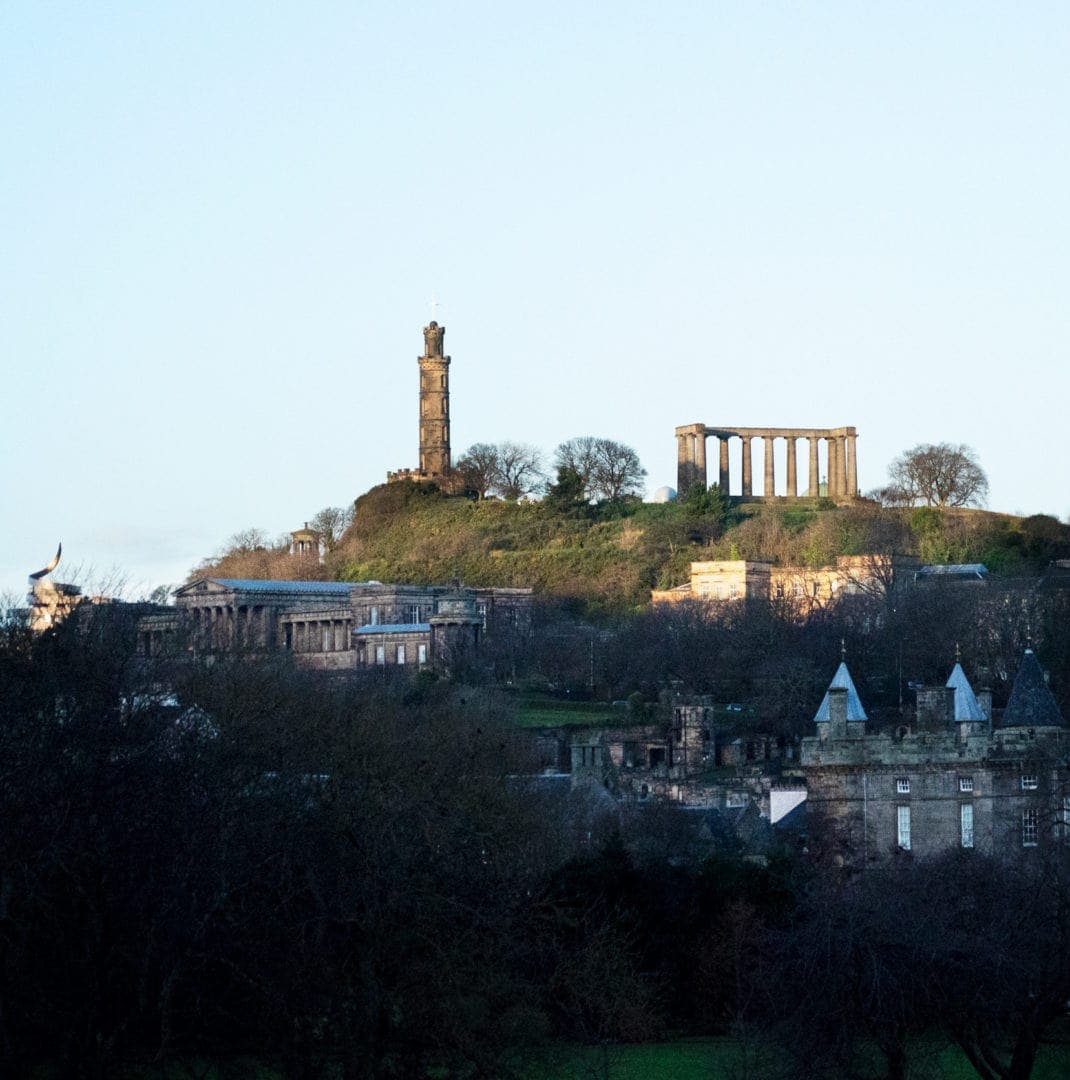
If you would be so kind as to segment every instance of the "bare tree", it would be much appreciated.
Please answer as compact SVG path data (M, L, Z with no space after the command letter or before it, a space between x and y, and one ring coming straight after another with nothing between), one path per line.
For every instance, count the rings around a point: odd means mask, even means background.
M640 495L646 473L637 454L630 446L608 439L581 435L560 444L555 451L554 464L559 469L572 469L583 480L585 497L590 500L614 501L628 495Z
M507 441L497 444L498 459L493 488L503 499L516 500L538 489L545 481L541 451L530 444Z
M320 533L323 544L328 552L334 548L353 520L353 507L351 503L348 507L326 507L318 512L312 519L310 523L311 528Z
M902 454L892 462L889 468L890 485L877 493L882 502L892 505L920 505L951 507L982 506L987 498L988 480L972 448L962 444L939 443L935 444L920 444Z
M494 488L499 472L500 449L497 445L485 443L475 443L454 464L453 471L465 491L473 493L481 501Z

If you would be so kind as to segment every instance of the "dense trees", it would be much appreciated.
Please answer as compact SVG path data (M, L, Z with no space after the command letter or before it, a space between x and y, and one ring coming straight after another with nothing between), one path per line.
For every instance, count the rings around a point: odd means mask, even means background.
M497 444L478 443L469 448L456 462L453 470L461 488L482 500L492 493L512 501L539 490L545 480L541 451L529 444L505 441Z
M988 480L977 459L975 452L967 445L940 444L920 444L896 458L889 467L889 486L878 493L881 500L889 505L919 505L950 507L984 506L988 491Z
M567 470L582 482L584 497L589 501L615 501L629 495L641 495L646 474L637 454L632 448L611 439L579 436L560 444L554 452L554 465L559 470Z

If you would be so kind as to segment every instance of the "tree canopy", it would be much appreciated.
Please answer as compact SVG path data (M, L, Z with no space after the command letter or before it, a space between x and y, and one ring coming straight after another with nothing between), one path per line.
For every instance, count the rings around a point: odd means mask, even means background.
M898 457L889 466L889 486L878 493L882 501L890 505L921 505L947 507L984 506L988 492L988 480L972 448L962 444L918 444Z

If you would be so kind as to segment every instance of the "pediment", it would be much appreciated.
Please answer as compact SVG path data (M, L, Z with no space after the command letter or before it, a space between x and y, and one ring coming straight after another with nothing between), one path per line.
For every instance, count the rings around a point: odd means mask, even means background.
M178 599L205 596L210 596L230 594L234 591L215 579L199 579L177 589L173 595Z

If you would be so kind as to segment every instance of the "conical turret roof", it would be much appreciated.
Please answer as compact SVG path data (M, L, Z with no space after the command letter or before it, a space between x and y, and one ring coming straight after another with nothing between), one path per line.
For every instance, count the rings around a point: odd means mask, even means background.
M1043 673L1032 649L1026 649L1015 679L1009 700L1000 721L999 727L1028 727L1063 726L1063 718L1056 702L1044 678Z
M954 718L955 722L966 721L984 721L985 717L974 692L962 668L960 663L956 662L948 680L946 686L954 689Z
M829 689L840 688L847 690L847 721L867 721L867 717L859 696L845 662L841 662L832 680L829 685ZM829 695L827 690L814 718L814 723L830 721Z

